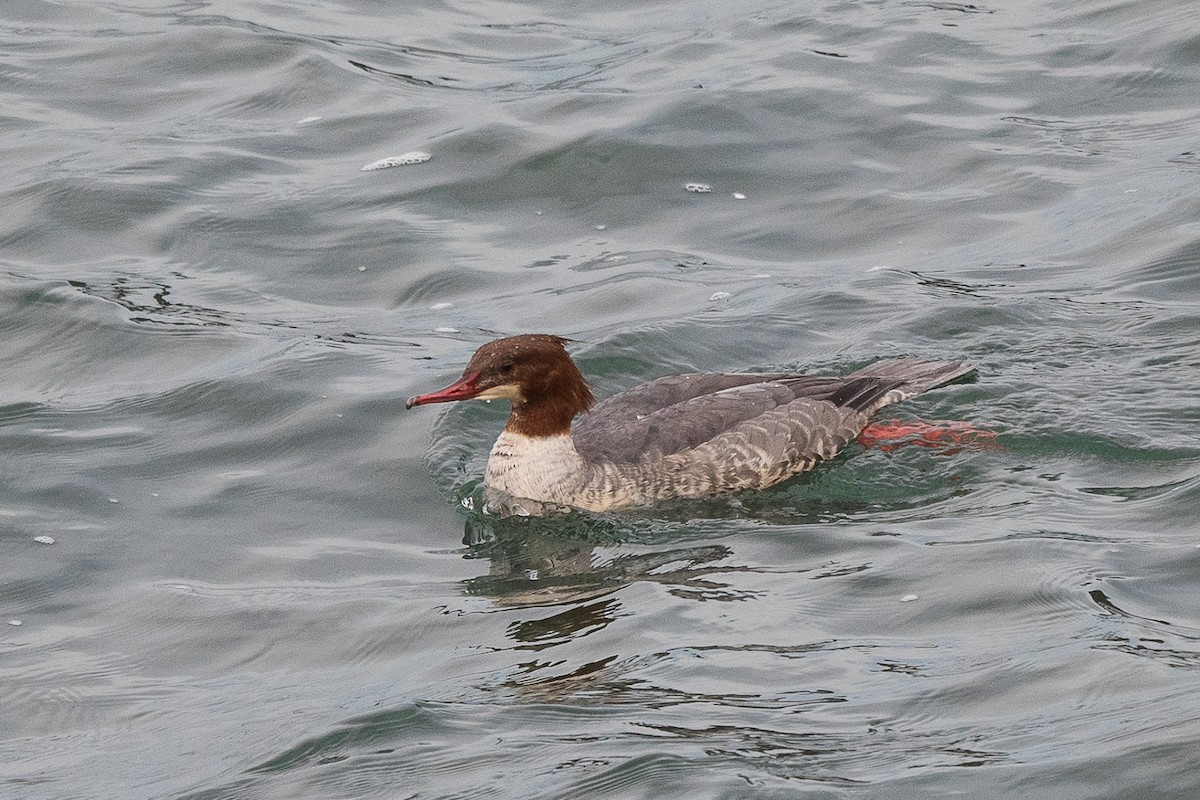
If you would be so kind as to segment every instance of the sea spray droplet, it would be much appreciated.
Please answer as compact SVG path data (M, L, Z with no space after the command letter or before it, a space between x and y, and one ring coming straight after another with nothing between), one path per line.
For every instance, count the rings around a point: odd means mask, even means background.
M413 151L399 156L388 157L369 164L362 167L360 171L372 171L385 169L400 166L414 165L431 160L431 154L420 151Z
M710 193L712 190L711 186L701 183L687 183L685 186L685 190L692 193Z

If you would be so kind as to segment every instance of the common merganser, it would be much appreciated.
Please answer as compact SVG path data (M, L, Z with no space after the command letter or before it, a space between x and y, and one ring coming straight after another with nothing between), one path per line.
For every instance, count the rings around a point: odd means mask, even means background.
M487 487L515 498L594 511L649 505L672 498L695 498L747 489L762 489L809 470L853 442L879 409L970 374L975 368L963 363L898 358L880 361L842 377L822 377L791 373L680 374L659 378L594 404L593 394L566 350L564 337L527 333L493 341L478 348L459 379L443 389L409 398L405 407L470 399L510 401L511 413L489 456L485 480Z

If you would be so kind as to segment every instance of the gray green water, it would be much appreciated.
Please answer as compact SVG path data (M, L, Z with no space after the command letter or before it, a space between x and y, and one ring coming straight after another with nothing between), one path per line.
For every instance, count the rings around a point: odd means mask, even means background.
M476 798L758 797L1191 798L1200 791L1200 8L1190 1L710 3L55 2L9 1L0 6L0 768L0 798ZM654 512L497 522L467 512L504 410L497 405L403 411L404 397L445 384L483 340L529 330L565 334L600 395L673 371L758 368L842 371L893 354L973 360L980 378L910 402L896 414L968 421L999 433L999 449L858 451L773 491ZM363 165L419 149L424 163L363 173Z

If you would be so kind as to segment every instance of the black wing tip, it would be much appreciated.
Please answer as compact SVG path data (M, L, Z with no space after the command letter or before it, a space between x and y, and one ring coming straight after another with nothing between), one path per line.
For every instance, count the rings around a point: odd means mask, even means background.
M904 380L888 380L881 377L866 377L852 378L829 395L827 400L837 406L849 408L860 411L865 410L890 391L904 385Z
M914 358L896 358L877 362L852 373L845 378L845 383L829 396L829 400L838 405L860 410L871 410L876 403L894 390L900 390L906 396L913 396L954 383L974 381L978 376L977 367L971 363L959 361L933 361Z
M977 371L976 365L965 361L941 360L933 360L910 357L901 357L877 361L849 374L846 379L869 377L900 380L909 383L921 381L941 380L947 382Z

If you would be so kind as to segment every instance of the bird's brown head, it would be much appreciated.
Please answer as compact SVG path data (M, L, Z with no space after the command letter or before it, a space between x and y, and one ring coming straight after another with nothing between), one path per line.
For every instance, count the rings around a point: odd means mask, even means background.
M594 398L582 375L565 350L566 339L556 336L541 334L525 334L492 341L477 349L459 379L442 390L410 398L405 407L434 403L473 399L503 399L511 401L512 409L506 430L536 437L569 432L572 417L591 408Z

